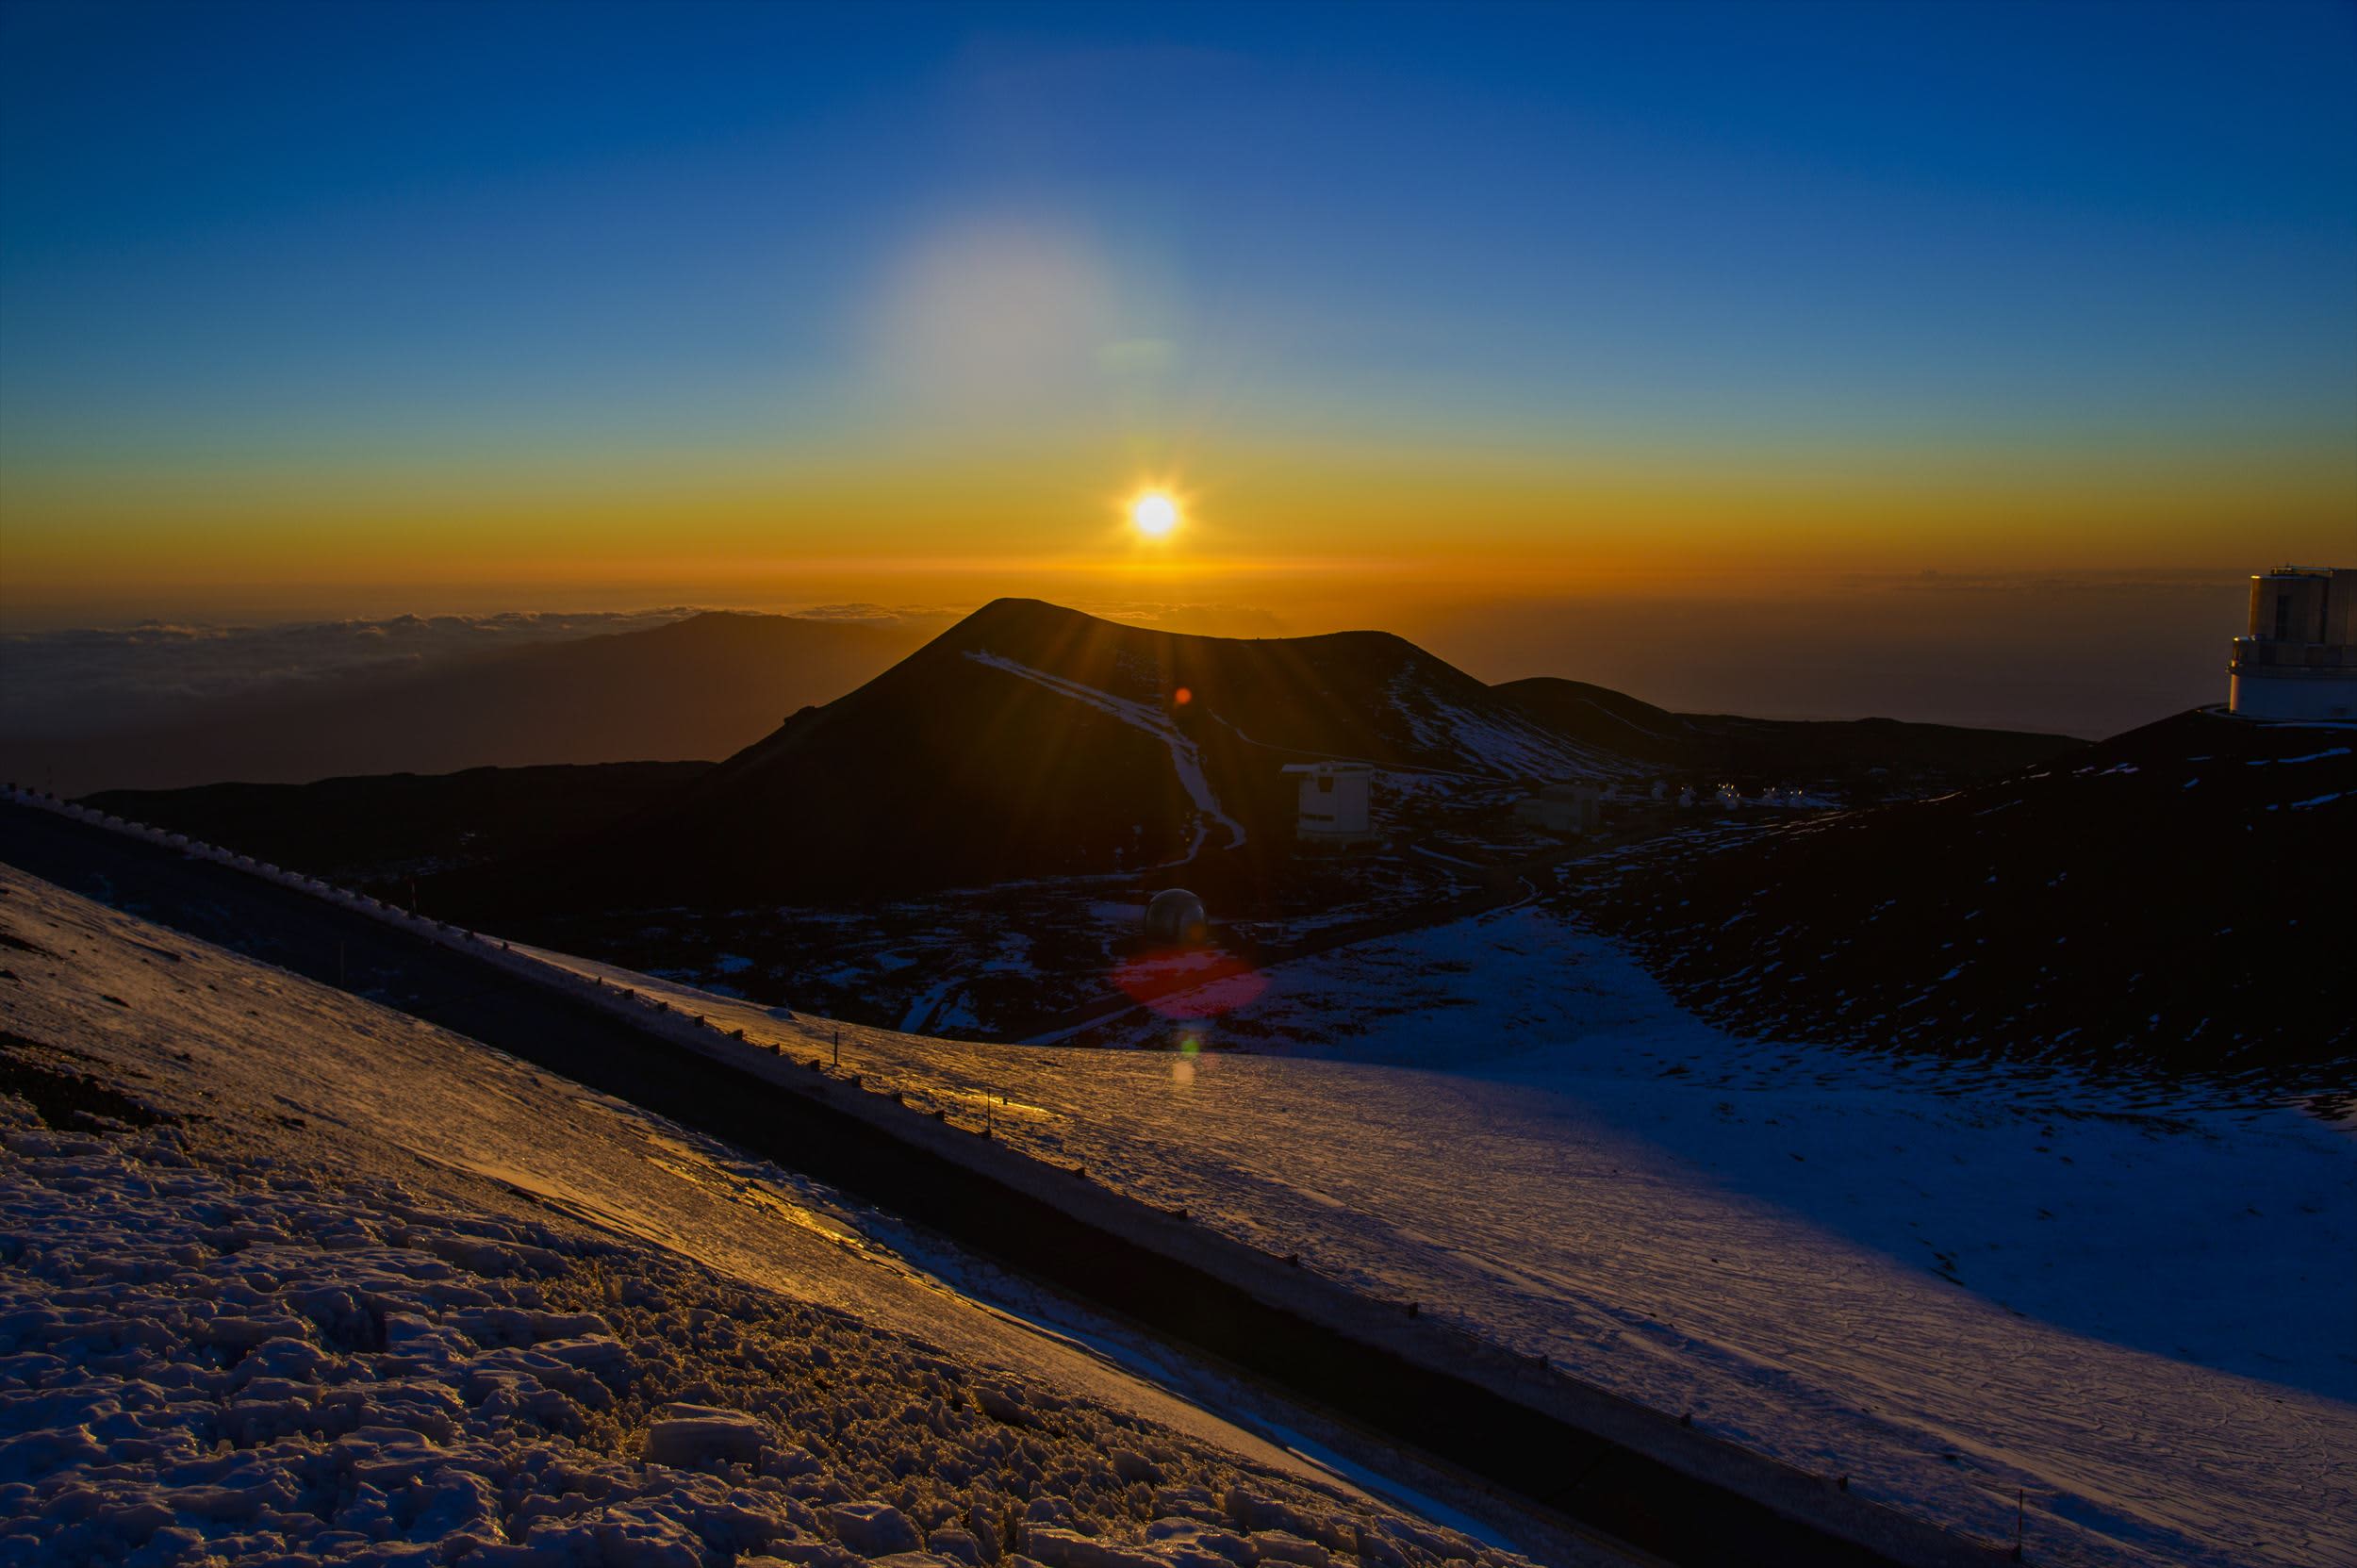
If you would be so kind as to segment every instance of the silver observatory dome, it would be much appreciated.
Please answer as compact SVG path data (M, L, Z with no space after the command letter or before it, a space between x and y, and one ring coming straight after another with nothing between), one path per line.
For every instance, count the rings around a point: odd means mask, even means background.
M1200 898L1182 888L1169 888L1155 894L1147 905L1145 921L1146 939L1152 945L1163 947L1202 945L1209 937L1208 914Z

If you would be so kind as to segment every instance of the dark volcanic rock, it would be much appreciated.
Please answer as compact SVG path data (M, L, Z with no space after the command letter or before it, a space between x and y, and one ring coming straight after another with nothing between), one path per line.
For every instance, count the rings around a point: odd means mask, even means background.
M2357 1027L2357 730L2250 722L2203 711L2183 715L1997 782L1931 800L1827 816L1776 828L1731 828L1664 840L1588 874L1564 898L1603 929L1630 938L1681 999L1741 1033L2079 1064L2114 1075L2153 1070L2337 1093L2352 1087Z

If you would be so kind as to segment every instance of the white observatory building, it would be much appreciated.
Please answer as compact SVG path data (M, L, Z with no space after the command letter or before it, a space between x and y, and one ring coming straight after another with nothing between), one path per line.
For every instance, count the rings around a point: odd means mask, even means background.
M2285 567L2250 578L2249 634L2233 640L2230 665L2229 709L2234 714L2262 718L2357 721L2357 568L2329 569Z
M1341 762L1285 765L1282 773L1298 777L1297 837L1305 844L1340 848L1379 841L1371 824L1372 767L1362 764Z

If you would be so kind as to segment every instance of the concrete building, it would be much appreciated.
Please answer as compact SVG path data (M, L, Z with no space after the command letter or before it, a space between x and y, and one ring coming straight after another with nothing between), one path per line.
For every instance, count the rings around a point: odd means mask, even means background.
M1379 841L1371 822L1372 769L1368 765L1338 762L1288 765L1281 771L1298 777L1297 834L1303 843L1337 848Z
M2248 634L2234 639L2230 663L2230 711L2253 718L2357 720L2357 569L2283 568L2251 578Z
M1593 784L1559 784L1545 787L1515 802L1514 811L1517 821L1551 833L1583 836L1600 827L1602 792Z

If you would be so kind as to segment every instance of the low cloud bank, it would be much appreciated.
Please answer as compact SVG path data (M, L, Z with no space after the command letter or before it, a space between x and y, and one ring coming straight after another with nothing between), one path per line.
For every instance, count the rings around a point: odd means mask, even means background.
M646 628L690 617L693 608L668 607L629 612L578 613L509 612L492 615L413 615L254 626L225 626L150 621L121 629L81 629L0 634L0 732L16 734L93 734L165 717L174 709L292 690L357 673L420 668L470 653Z

